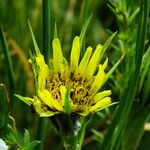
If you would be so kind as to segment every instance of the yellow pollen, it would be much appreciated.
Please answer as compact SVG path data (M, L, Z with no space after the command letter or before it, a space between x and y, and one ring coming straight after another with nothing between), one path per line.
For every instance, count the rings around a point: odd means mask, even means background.
M65 77L61 74L63 73L54 72L52 73L50 78L47 80L46 85L46 89L52 94L52 98L57 100L59 102L61 101L61 97L60 86L66 86L66 88L69 84L71 90L70 95L71 100L73 103L73 104L77 105L78 109L79 110L80 110L85 107L91 106L92 104L93 96L90 95L89 91L93 82L92 78L90 79L84 79L79 75L81 74L76 74L75 72L69 71L69 73Z

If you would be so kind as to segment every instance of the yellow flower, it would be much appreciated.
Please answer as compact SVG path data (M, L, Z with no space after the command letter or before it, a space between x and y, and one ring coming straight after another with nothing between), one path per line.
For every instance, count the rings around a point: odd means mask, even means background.
M105 74L105 69L108 63L108 59L107 57L103 64L100 64L103 54L106 48L100 44L98 44L95 50L92 55L92 47L88 47L83 57L80 62L80 49L81 51L80 37L76 36L73 41L72 46L70 57L70 63L67 62L63 55L59 39L54 39L52 43L53 51L53 59L51 60L52 64L50 67L45 63L43 55L38 52L35 57L33 55L30 61L33 65L33 69L37 71L36 77L37 83L37 94L33 98L23 97L17 94L16 96L22 100L27 104L33 107L39 115L44 117L62 113L75 113L80 115L85 116L91 113L96 112L110 105L111 101L110 94L111 96L111 90L107 90L101 91L101 88L108 78L108 73L110 76L110 72Z

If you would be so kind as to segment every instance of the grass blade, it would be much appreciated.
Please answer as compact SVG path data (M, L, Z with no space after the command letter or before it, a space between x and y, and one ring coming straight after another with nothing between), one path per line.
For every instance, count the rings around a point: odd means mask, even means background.
M12 62L10 55L10 52L7 44L6 37L1 27L0 28L0 39L1 37L0 41L2 42L3 49L2 47L4 55L5 56L6 66L8 73L9 84L10 88L9 87L10 99L11 101L10 102L11 106L13 103L13 99L14 95L13 97L14 89L14 72Z
M51 0L44 0L42 1L43 9L43 53L45 60L46 63L49 64L50 47L51 39L50 22L51 20L50 14L51 10ZM42 143L38 145L37 150L43 150L43 146L46 132L47 120L47 118L39 118L38 125L38 133L37 131L38 140L42 141L40 142Z
M8 105L9 107L8 102L8 98L9 100L8 95L6 88L6 87L5 85L1 83L0 86L0 115L1 113L0 122L0 137L6 136L8 130L7 127L9 115Z
M86 23L86 22L88 18L87 19L88 15L88 0L85 0L83 1L84 5L83 11L82 22L82 29ZM85 43L86 37L84 34L83 39L80 39L84 41L81 41L82 46L81 49L81 57L84 55L85 51Z
M46 62L48 65L48 63L50 56L50 51L51 35L51 29L50 31L51 27L51 0L44 0L42 1L43 5L43 54Z
M136 88L138 80L141 63L144 47L146 30L146 26L148 13L148 0L144 0L144 1L141 0L140 11L140 15L141 19L139 24L137 37L136 46L135 66L135 69L132 73L129 79L128 85L126 89L123 94L121 101L117 110L114 117L107 134L104 141L102 145L102 149L108 150L117 149L115 146L119 143L119 139L124 128L126 124L128 116L130 112L137 88Z

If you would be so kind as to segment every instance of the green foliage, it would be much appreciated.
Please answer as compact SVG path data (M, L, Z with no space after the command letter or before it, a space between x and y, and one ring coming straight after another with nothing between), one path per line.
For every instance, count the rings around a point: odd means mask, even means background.
M8 125L9 134L6 136L5 141L7 145L9 148L9 149L24 150L33 150L36 145L40 143L39 141L30 141L30 136L28 131L26 130L25 129L24 136L19 136L21 135L17 133L17 131L10 126Z
M73 0L50 0L23 0L19 1L11 0L0 0L0 24L2 27L0 33L0 83L4 83L8 89L8 93L3 90L5 89L0 87L0 137L3 138L8 134L6 140L7 144L12 148L17 149L43 149L47 150L52 149L63 149L62 139L57 136L53 129L54 125L56 133L62 133L61 130L70 131L65 139L66 143L70 140L71 144L83 143L82 147L87 150L96 149L112 150L110 149L131 150L138 149L142 150L149 149L146 143L144 128L145 124L149 122L150 92L150 49L149 45L150 29L148 14L149 0L116 0L104 1L94 0L96 1L88 0L79 1ZM59 37L61 41L65 56L69 61L70 47L72 39L75 35L80 35L80 39L82 46L81 57L84 54L86 47L100 43L105 43L103 47L102 54L106 51L106 55L109 59L108 68L108 81L103 88L106 89L111 87L112 93L112 102L118 104L97 113L93 116L88 116L80 120L77 116L68 115L64 118L61 116L51 117L49 121L42 118L38 120L36 115L19 101L14 98L14 93L19 93L25 96L34 95L37 91L37 81L33 79L33 75L31 69L25 66L29 65L28 58L30 56L34 70L33 71L37 77L37 67L33 55L38 54L40 49L43 53L46 61L52 56L52 50L51 42L53 38ZM24 137L17 133L24 128L31 130L31 137L40 140L41 144L37 141L30 141L29 133L25 130ZM7 125L11 123L10 114L15 119L18 131ZM66 114L70 114L69 98L66 93L66 99L65 104ZM75 121L77 122L73 127L79 136L72 136L74 132L70 129ZM77 128L79 122L83 125ZM12 44L11 39L17 44ZM30 20L31 25L26 22ZM33 50L31 55L29 49ZM10 97L10 102L6 102ZM9 105L11 106L8 112ZM69 93L69 89L66 91ZM81 149L81 146L77 148Z
M6 135L7 133L7 127L9 115L8 108L7 103L8 105L7 101L8 101L7 97L8 99L7 94L8 94L6 90L6 86L4 84L0 84L0 115L1 113L0 118L0 137L2 137Z

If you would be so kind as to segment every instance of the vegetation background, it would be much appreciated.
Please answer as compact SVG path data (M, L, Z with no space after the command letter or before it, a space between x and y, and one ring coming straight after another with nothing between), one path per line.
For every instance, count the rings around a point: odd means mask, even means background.
M50 30L52 39L54 35L54 31L55 21L57 25L58 36L63 44L63 50L66 57L68 58L73 37L79 35L84 24L88 17L92 14L92 18L87 30L85 41L85 47L90 45L93 47L99 43L104 43L113 32L117 31L118 33L106 54L109 59L109 65L108 69L114 65L124 53L125 56L123 61L104 87L106 89L112 88L112 101L114 102L119 101L119 105L108 108L101 112L96 113L87 128L85 139L83 145L83 149L89 150L92 149L101 149L105 150L113 149L132 150L136 149L141 150L150 150L150 126L149 122L150 108L150 25L149 0L119 0L113 0L109 1L105 0L81 0L51 0L50 14L51 18ZM31 24L39 47L43 52L43 17L42 0L0 0L0 23L1 27L0 38L0 83L2 83L0 89L0 137L3 138L10 132L7 129L7 124L9 124L13 127L15 122L17 131L19 136L24 134L25 128L29 131L31 139L34 140L38 139L38 115L33 113L31 109L12 95L15 93L26 96L32 96L34 93L34 79L32 70L30 64L28 63L29 55L29 50L33 48L32 41L27 21L29 20ZM44 150L55 149L63 149L62 139L57 135L49 121L48 120L44 142ZM10 143L15 145L18 141L12 141ZM7 94L9 95L10 102L7 103L8 98ZM11 115L14 119L14 122L10 117ZM6 93L5 85L7 89Z

